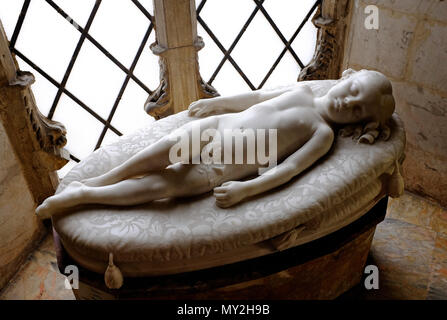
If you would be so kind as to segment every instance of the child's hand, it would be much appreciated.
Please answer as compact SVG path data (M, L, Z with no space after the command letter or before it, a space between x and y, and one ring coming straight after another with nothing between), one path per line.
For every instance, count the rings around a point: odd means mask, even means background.
M216 106L212 99L202 99L191 103L188 109L188 115L190 116L201 117L205 117L211 114L222 110L221 109L220 107Z
M230 181L224 183L219 187L214 188L214 195L216 199L216 204L222 208L226 208L231 206L241 201L246 197L246 193L245 188L243 182L235 181Z

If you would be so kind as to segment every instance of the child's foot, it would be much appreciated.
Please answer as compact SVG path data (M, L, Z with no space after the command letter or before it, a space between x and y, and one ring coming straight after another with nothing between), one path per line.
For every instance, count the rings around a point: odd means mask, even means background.
M81 203L84 189L85 189L85 184L76 181L71 183L60 193L50 197L45 200L41 205L36 208L36 213L39 218L44 219L49 218L53 215L65 209L76 205Z

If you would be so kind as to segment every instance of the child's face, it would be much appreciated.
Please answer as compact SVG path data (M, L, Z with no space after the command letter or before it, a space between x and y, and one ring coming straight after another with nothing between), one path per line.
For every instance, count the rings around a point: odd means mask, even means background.
M378 89L378 80L383 81L382 79L378 79L377 76L369 72L361 72L354 75L347 79L340 82L329 90L325 97L329 100L327 112L332 121L342 124L354 123L376 118L380 110L380 99L381 94Z

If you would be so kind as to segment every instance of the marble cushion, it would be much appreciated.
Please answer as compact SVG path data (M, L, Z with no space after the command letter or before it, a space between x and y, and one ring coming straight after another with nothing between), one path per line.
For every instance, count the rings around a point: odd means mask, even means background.
M277 250L265 242L297 229L294 245L309 241L345 226L362 215L378 200L382 187L380 176L394 166L395 162L402 157L405 143L405 133L399 117L394 113L391 123L391 138L387 141L377 141L374 145L358 144L350 138L338 137L329 153L311 168L287 184L227 209L218 208L211 193L187 199L167 199L133 207L110 207L95 205L78 207L53 218L53 224L69 254L80 264L94 271L103 272L107 266L108 253L113 252L115 262L126 276L140 276L173 273L209 267L267 254ZM188 116L185 111L153 123L132 133L119 138L116 142L98 149L70 171L61 182L57 192L63 190L69 183L102 174L121 163L143 148L185 123L194 119ZM315 86L311 88L323 94L327 86Z

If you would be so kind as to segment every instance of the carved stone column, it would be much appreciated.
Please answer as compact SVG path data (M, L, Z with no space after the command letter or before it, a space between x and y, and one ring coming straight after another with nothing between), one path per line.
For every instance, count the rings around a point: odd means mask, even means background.
M200 76L197 51L204 47L203 40L197 36L197 28L195 0L154 0L154 12L155 20L156 42L151 45L152 52L159 56L160 72L160 85L148 99L145 105L145 111L157 119L187 109L190 103L201 98L213 97L218 95L215 89L205 83Z
M40 203L47 197L53 194L58 183L58 178L55 170L59 169L69 161L69 154L63 147L66 143L66 130L62 124L48 119L39 112L30 86L35 80L31 73L20 71L14 57L10 53L8 41L0 20L0 118L16 155L21 165L25 179L36 203Z
M311 61L300 73L298 80L338 79L340 75L340 71L343 59L344 47L346 31L350 16L349 12L351 4L351 0L322 0L322 3L319 7L317 12L311 21L318 29L316 49L313 57Z

